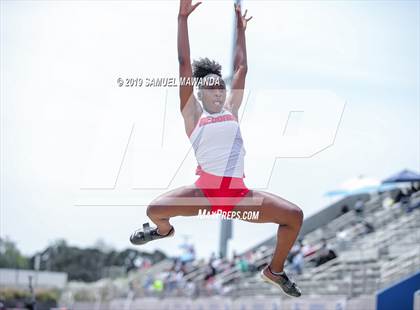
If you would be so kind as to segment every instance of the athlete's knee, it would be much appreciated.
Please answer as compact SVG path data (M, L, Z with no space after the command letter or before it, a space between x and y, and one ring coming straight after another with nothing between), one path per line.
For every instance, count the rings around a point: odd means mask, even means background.
M287 225L293 227L300 228L302 224L304 216L302 209L298 206L290 202L288 202L285 209L284 209L286 213L285 213L287 220ZM284 218L280 220L284 221ZM283 204L283 208L285 207Z
M155 214L155 207L153 205L149 204L147 208L146 213L149 218L153 218Z
M292 207L290 211L294 220L294 224L299 227L302 225L304 216L302 209L296 205L292 205Z
M162 213L164 209L164 207L161 202L159 198L157 198L150 203L147 208L146 213L149 218L156 218L163 214Z
M303 221L304 215L302 209L298 206L288 201L280 200L281 201L276 201L274 205L279 212L277 212L275 217L274 222L279 224L297 228L300 229Z

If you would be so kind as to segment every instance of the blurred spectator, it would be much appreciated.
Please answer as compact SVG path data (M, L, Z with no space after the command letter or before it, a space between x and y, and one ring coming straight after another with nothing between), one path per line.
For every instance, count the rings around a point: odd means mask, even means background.
M364 230L364 234L368 234L374 232L375 230L372 224L366 221L363 222Z
M290 250L288 255L287 260L290 263L292 263L295 255L300 251L301 247L301 245L302 241L300 239L298 242L294 244Z
M164 283L165 293L168 295L170 295L175 289L177 285L176 280L177 280L175 276L177 274L171 270L170 271L166 273L164 279Z
M195 254L196 256L194 245L189 243L186 240L184 243L180 245L180 248L183 249L183 252L180 257L181 263L184 264L191 262L195 260Z
M239 256L236 252L236 250L233 250L233 256L232 254L233 260L234 262L238 256L239 258Z
M398 190L394 198L394 202L396 203L401 202L408 196L405 189L398 189Z
M207 295L220 294L220 288L221 290L220 283L216 281L214 277L211 277L207 279L205 283L205 287Z
M341 208L341 215L345 214L345 213L349 212L349 207L347 205L343 205Z
M208 280L216 275L216 269L214 265L215 260L211 261L210 261L207 266L206 275L204 279L205 281L209 281Z
M262 246L258 248L254 251L253 257L254 255L254 260L257 261L263 258L264 254L264 253L267 249L267 247L266 246Z
M244 258L246 257L241 256L238 261L237 265L237 269L244 273L248 272L249 270L248 266L249 268L248 261Z
M146 277L146 278L143 284L143 290L144 290L146 294L151 293L153 289L153 285L154 281L153 278L151 274L147 274Z
M140 264L138 268L141 270L145 270L151 267L152 265L152 261L148 258L142 258L140 262Z
M187 296L191 298L195 298L197 297L199 293L198 288L195 282L194 282L190 279L188 279L186 284L185 287L185 292Z
M212 252L210 258L209 257L209 262L212 263L216 258L215 252Z
M302 250L304 257L307 257L313 255L315 252L316 254L316 248L312 245L308 244L304 244Z
M254 272L257 271L256 260L255 251L254 250L247 252L245 255L246 259L248 263L248 268L250 272Z
M420 182L413 182L415 183L411 183L410 190L409 188L410 195L419 191L420 189Z
M348 230L346 230L342 228L340 228L337 234L336 239L337 237L338 250L341 251L345 250L349 244L350 238Z
M353 238L364 235L365 231L363 224L357 223L353 223L352 226L352 232Z
M300 275L302 272L304 261L304 257L303 240L299 240L298 244L298 248L296 252L295 252L291 262L292 266L292 270L296 273Z
M411 188L409 188L399 189L394 199L395 203L399 203L399 206L404 210L407 212L409 212L413 209L411 205L411 196L413 193L413 185L411 185Z
M392 207L392 206L394 203L394 201L389 193L385 194L387 195L386 198L383 199L382 203L382 207L385 209Z
M418 199L413 199L409 204L406 211L407 211L407 213L411 212L416 209L419 208L420 208L420 197L416 198Z
M328 246L326 239L322 239L322 244L321 248L317 251L317 257L315 260L315 265L316 267L321 265L337 257L336 253Z
M160 295L163 291L164 287L164 284L162 280L160 279L155 279L153 283L153 291L156 293Z
M362 216L364 212L364 204L363 200L359 198L356 202L354 206L354 209L357 215Z

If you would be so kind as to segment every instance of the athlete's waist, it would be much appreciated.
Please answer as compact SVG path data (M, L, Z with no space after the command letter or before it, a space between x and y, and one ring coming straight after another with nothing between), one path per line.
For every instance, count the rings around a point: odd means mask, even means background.
M203 167L199 164L196 169L195 175L196 174L197 175L209 177L220 178L242 179L245 178L245 174L243 170L243 166L241 167L237 167L240 169L226 169L222 171L223 170L212 169L208 167Z

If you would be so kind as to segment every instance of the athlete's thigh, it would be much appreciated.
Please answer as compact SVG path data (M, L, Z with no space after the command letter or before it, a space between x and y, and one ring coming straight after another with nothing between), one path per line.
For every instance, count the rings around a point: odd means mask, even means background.
M153 211L165 216L175 216L179 215L186 216L190 216L197 215L200 209L204 209L207 211L212 210L209 202L200 189L194 185L194 184L190 185L179 187L164 193L153 200L149 205L148 210L153 209Z
M300 208L291 202L275 194L263 191L255 190L250 190L246 197L237 204L234 208L235 211L241 211L241 214L246 211L254 212L258 212L258 219L239 218L246 221L264 223L270 223L286 224L290 222L297 213L301 213Z

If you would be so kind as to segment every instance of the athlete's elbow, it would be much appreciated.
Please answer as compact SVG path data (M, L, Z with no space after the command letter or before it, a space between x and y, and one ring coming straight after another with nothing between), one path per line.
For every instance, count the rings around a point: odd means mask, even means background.
M181 55L178 56L178 61L180 66L184 66L185 64L185 57L184 57Z
M246 63L238 65L235 71L242 75L246 75L248 71L248 67Z

